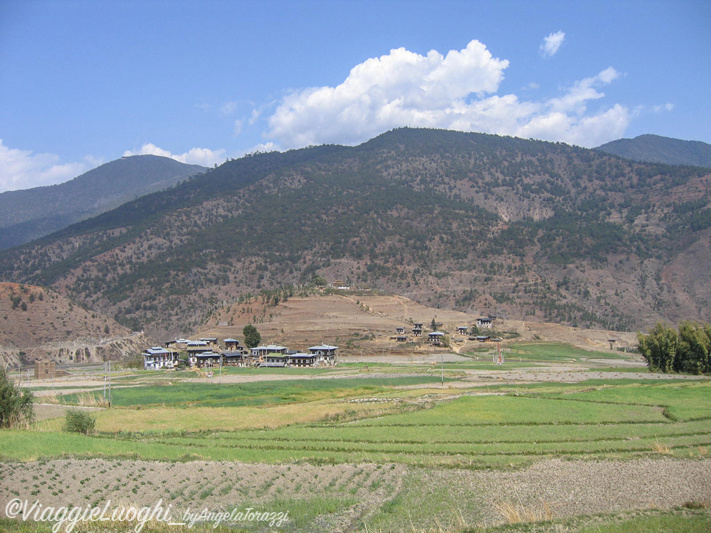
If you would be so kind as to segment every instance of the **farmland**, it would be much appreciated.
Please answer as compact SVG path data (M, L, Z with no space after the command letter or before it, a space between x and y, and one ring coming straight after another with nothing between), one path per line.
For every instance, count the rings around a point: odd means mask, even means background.
M515 530L520 519L583 532L592 527L610 528L628 522L635 528L661 522L671 532L685 523L702 531L711 526L711 457L711 382L704 377L648 375L632 357L611 352L589 352L561 344L521 343L509 349L505 365L492 365L490 355L482 350L446 359L400 364L355 360L327 370L231 368L209 379L187 372L157 373L124 370L113 376L112 408L93 411L97 432L88 436L62 431L63 417L47 416L31 431L3 431L0 499L37 498L45 504L101 505L109 500L147 505L161 498L179 508L199 506L225 510L238 506L289 512L290 520L278 529L286 531L464 531ZM99 376L85 375L83 380L36 387L54 410L103 396ZM235 525L250 531L271 530L263 524L241 523ZM0 526L18 531L18 523L2 522Z

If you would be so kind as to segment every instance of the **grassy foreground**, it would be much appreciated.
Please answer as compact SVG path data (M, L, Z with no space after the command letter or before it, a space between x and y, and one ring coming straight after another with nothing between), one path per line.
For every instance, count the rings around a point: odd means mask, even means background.
M384 497L360 524L369 531L527 531L514 524L494 528L481 526L487 519L479 507L481 492L451 483L447 471L511 471L545 459L593 460L651 458L705 459L711 456L711 381L702 380L597 379L574 383L506 384L492 378L492 386L468 385L466 371L485 368L483 360L445 365L445 386L440 385L440 369L426 366L391 369L389 365L370 365L371 376L339 376L336 371L320 372L320 379L282 378L244 383L198 383L174 373L159 377L154 373L128 373L123 380L126 387L114 390L114 408L95 412L97 432L89 436L61 431L62 417L43 421L30 431L5 430L0 433L0 460L6 463L102 458L134 465L143 460L168 462L217 461L259 464L312 466L364 464L407 469L400 481L366 478L337 492L339 481L316 488L312 478L310 492L281 493L273 500L299 517L285 531L317 531L326 517L344 513L370 491L381 491ZM558 520L538 530L601 531L709 531L709 511L705 503L698 509L684 509L640 515L617 515L580 521ZM599 360L605 368L613 368L618 358L553 345L546 360L546 346L524 345L516 350L517 368L549 362ZM0 531L44 531L44 524L0 523ZM192 497L205 499L228 488L217 483L196 488ZM238 369L231 376L269 376L268 372ZM248 497L266 497L270 489L256 487ZM79 395L69 394L59 398L60 403L79 402ZM96 488L87 501L101 502L101 488ZM546 520L552 517L543 515L523 520ZM180 495L187 497L187 488L179 487ZM167 484L166 495L176 494Z
M706 457L711 449L711 383L706 381L636 382L629 379L609 384L592 381L575 384L547 384L543 386L505 386L505 395L497 388L469 390L446 389L437 391L447 399L430 392L419 397L388 386L349 388L351 380L329 380L330 388L343 381L346 388L325 389L333 396L312 401L270 402L263 407L213 407L211 401L204 407L186 408L180 404L145 407L140 390L124 389L139 401L133 408L110 409L97 414L97 433L91 436L61 432L59 420L43 424L44 431L4 431L2 458L22 461L70 456L131 457L154 460L174 460L199 459L221 461L273 462L304 461L336 463L365 461L476 468L520 466L536 459L556 457L585 458L617 458L662 455L681 457ZM259 384L267 398L289 398L296 385L286 382L270 382L270 387ZM220 394L242 398L244 386L221 385ZM170 387L170 394L179 399L183 384ZM349 392L361 395L349 401L343 397ZM412 378L398 378L411 385Z

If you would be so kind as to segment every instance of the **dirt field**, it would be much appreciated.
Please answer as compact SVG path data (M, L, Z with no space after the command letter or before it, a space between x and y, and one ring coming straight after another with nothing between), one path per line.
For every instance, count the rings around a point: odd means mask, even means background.
M457 326L471 326L480 315L427 307L401 296L393 295L376 295L356 296L344 295L293 297L270 309L264 322L256 324L264 343L282 344L294 349L301 349L324 342L338 345L343 355L357 355L362 351L367 355L377 355L395 349L400 356L401 347L390 339L398 326L404 326L408 335L412 322L422 322L426 329L434 318L444 331L456 332ZM609 339L616 339L615 347L631 347L636 345L636 333L572 328L555 324L517 321L497 318L493 324L497 331L516 332L519 336L517 340L536 340L562 342L590 350L610 350ZM224 323L232 323L236 326L219 326L214 322L194 336L241 337L243 326L251 320L252 315L233 309L232 313L223 310L220 320ZM345 343L351 339L356 346L349 348ZM373 340L362 337L374 335ZM476 346L472 341L469 346Z
M365 529L382 506L397 496L407 505L408 494L399 494L406 476L416 476L420 482L454 497L465 494L477 499L461 506L457 519L471 526L506 523L501 506L510 505L529 512L550 511L551 516L562 517L654 507L664 510L688 502L711 502L711 460L689 461L668 459L624 461L543 461L524 470L507 472L485 471L410 469L401 465L349 464L317 466L306 464L276 465L204 462L175 463L95 460L62 460L17 464L0 464L0 510L13 498L39 500L44 506L81 505L103 505L109 500L115 505L149 505L161 499L169 501L178 516L187 508L207 508L213 511L250 507L279 512L287 500L317 500L324 497L340 499L346 504L335 512L322 514L307 530L333 532ZM448 520L444 511L419 527L434 527Z

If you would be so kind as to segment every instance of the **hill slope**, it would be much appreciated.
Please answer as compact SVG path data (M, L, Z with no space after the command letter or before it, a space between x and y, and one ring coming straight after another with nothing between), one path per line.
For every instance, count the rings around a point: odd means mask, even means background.
M559 144L490 135L400 128L356 147L325 146L280 153L258 154L229 162L173 189L149 195L22 248L0 254L0 271L7 280L47 285L134 328L160 336L192 331L222 304L238 301L241 295L311 281L315 275L401 294L429 306L610 329L644 328L659 319L711 318L711 271L697 266L711 264L711 172L699 168L635 163L590 150Z
M204 167L184 164L169 158L149 155L122 158L105 164L65 183L49 186L17 191L10 191L0 194L0 249L16 246L56 231L78 221L95 216L136 198L169 187L190 176L205 171Z
M687 141L648 134L629 139L620 139L598 146L596 150L616 155L636 161L658 163L699 166L711 168L711 145L698 141Z
M140 352L151 341L142 335L136 335L111 319L83 308L57 293L40 287L0 282L0 364L15 366L32 364L36 360L48 359L63 363L98 362L108 358L115 360Z

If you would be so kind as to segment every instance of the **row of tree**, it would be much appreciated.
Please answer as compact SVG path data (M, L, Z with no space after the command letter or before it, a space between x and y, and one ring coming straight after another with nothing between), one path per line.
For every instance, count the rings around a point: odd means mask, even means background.
M642 334L638 335L639 350L646 360L650 370L658 372L678 372L698 374L711 372L711 325L692 322L682 322L677 329L659 323L646 335Z

